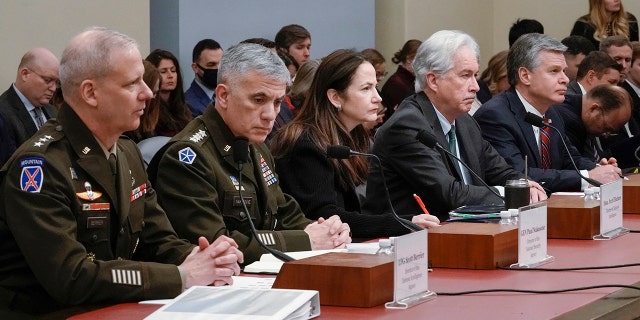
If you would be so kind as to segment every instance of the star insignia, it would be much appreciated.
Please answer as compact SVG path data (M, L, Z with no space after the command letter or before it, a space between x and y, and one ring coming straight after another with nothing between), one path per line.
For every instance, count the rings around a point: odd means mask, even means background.
M44 144L42 142L38 141L39 142L35 142L34 145L36 147L40 147Z

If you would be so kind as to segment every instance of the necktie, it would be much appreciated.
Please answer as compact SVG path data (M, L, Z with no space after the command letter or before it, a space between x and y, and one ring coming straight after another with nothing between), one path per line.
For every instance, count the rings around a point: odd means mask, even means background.
M36 121L37 129L39 129L43 126L45 122L44 115L43 116L42 111L39 107L35 107L32 111L34 115L34 117Z
M457 142L455 130L455 125L452 125L448 133L449 145L449 151L455 155L457 156L458 155L457 150Z
M591 137L590 136L587 140L587 142L590 148L591 148L592 160L593 160L597 163L599 162L600 158L598 150L596 145L595 138Z
M540 129L540 134L541 160L543 169L547 169L551 168L550 145L550 127L545 127ZM544 119L545 123L547 123L546 117Z
M112 171L112 173L115 177L117 173L117 160L115 154L111 153L108 160Z

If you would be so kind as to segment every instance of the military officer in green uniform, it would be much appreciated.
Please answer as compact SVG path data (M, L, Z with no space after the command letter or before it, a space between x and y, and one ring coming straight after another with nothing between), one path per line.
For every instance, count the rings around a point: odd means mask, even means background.
M225 234L236 241L244 255L246 264L256 260L265 252L251 234L248 219L252 218L258 230L258 235L265 244L281 251L293 251L341 248L351 241L348 225L335 216L313 222L307 219L294 199L281 191L272 156L263 142L271 130L290 79L289 73L279 57L263 46L252 44L239 44L224 53L219 67L215 106L210 105L201 116L191 121L186 128L174 137L165 149L156 155L157 173L154 183L159 199L178 235L194 242L199 235L205 235L209 241ZM233 141L238 137L246 137L249 142L249 161L242 170L243 181L240 186L238 168L233 159ZM251 216L245 213L239 194L240 188ZM152 180L155 171L153 161L149 171Z
M222 285L232 282L231 275L239 274L242 255L232 239L223 237L210 245L204 238L197 239L196 246L178 238L157 201L155 192L148 183L141 156L134 143L120 134L137 127L147 99L152 98L152 93L142 80L144 70L141 57L134 40L117 32L101 28L92 28L75 37L64 51L60 68L60 78L66 103L59 111L57 120L50 120L33 137L20 147L0 172L0 317L5 319L27 315L40 315L71 306L166 298L172 298L193 285Z

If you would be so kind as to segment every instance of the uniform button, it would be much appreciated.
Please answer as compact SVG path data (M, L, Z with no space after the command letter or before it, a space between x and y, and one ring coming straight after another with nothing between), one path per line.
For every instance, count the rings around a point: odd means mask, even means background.
M98 237L97 234L93 234L91 237L92 241L95 241L93 242L97 241Z
M59 132L63 130L63 127L61 125L57 125L55 128L55 130Z
M145 222L143 221L141 225L143 229L145 226Z
M239 215L241 219L242 218L245 218L246 216L245 212L241 211Z
M122 229L121 227L120 234L123 235L124 235L125 231L125 230L124 226Z

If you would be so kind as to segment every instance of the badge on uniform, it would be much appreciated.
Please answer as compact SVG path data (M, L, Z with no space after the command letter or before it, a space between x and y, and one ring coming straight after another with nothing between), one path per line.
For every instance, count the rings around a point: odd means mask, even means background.
M31 193L38 193L41 189L44 176L43 168L45 163L44 158L39 158L32 157L28 158L24 158L19 161L20 165L22 169L20 180L20 186L23 191Z
M190 147L186 147L186 148L180 150L179 153L179 161L184 162L182 163L192 164L194 161L197 155L196 154Z
M142 282L141 271L137 270L115 269L111 270L112 279L112 283L117 284L123 284L128 285L141 286Z
M147 193L147 190L146 183L144 183L132 190L131 195L131 202L143 196Z
M240 187L239 182L235 176L229 176L231 181L237 191L238 189L239 191ZM243 192L245 190L243 186L242 188Z
M93 191L92 188L91 184L87 181L86 182L85 180L84 185L86 191L84 192L77 192L76 194L79 198L84 200L93 201L98 199L101 197L102 193L98 191Z
M278 181L275 175L268 165L264 158L261 155L260 159L261 165L261 169L263 177L268 187Z

